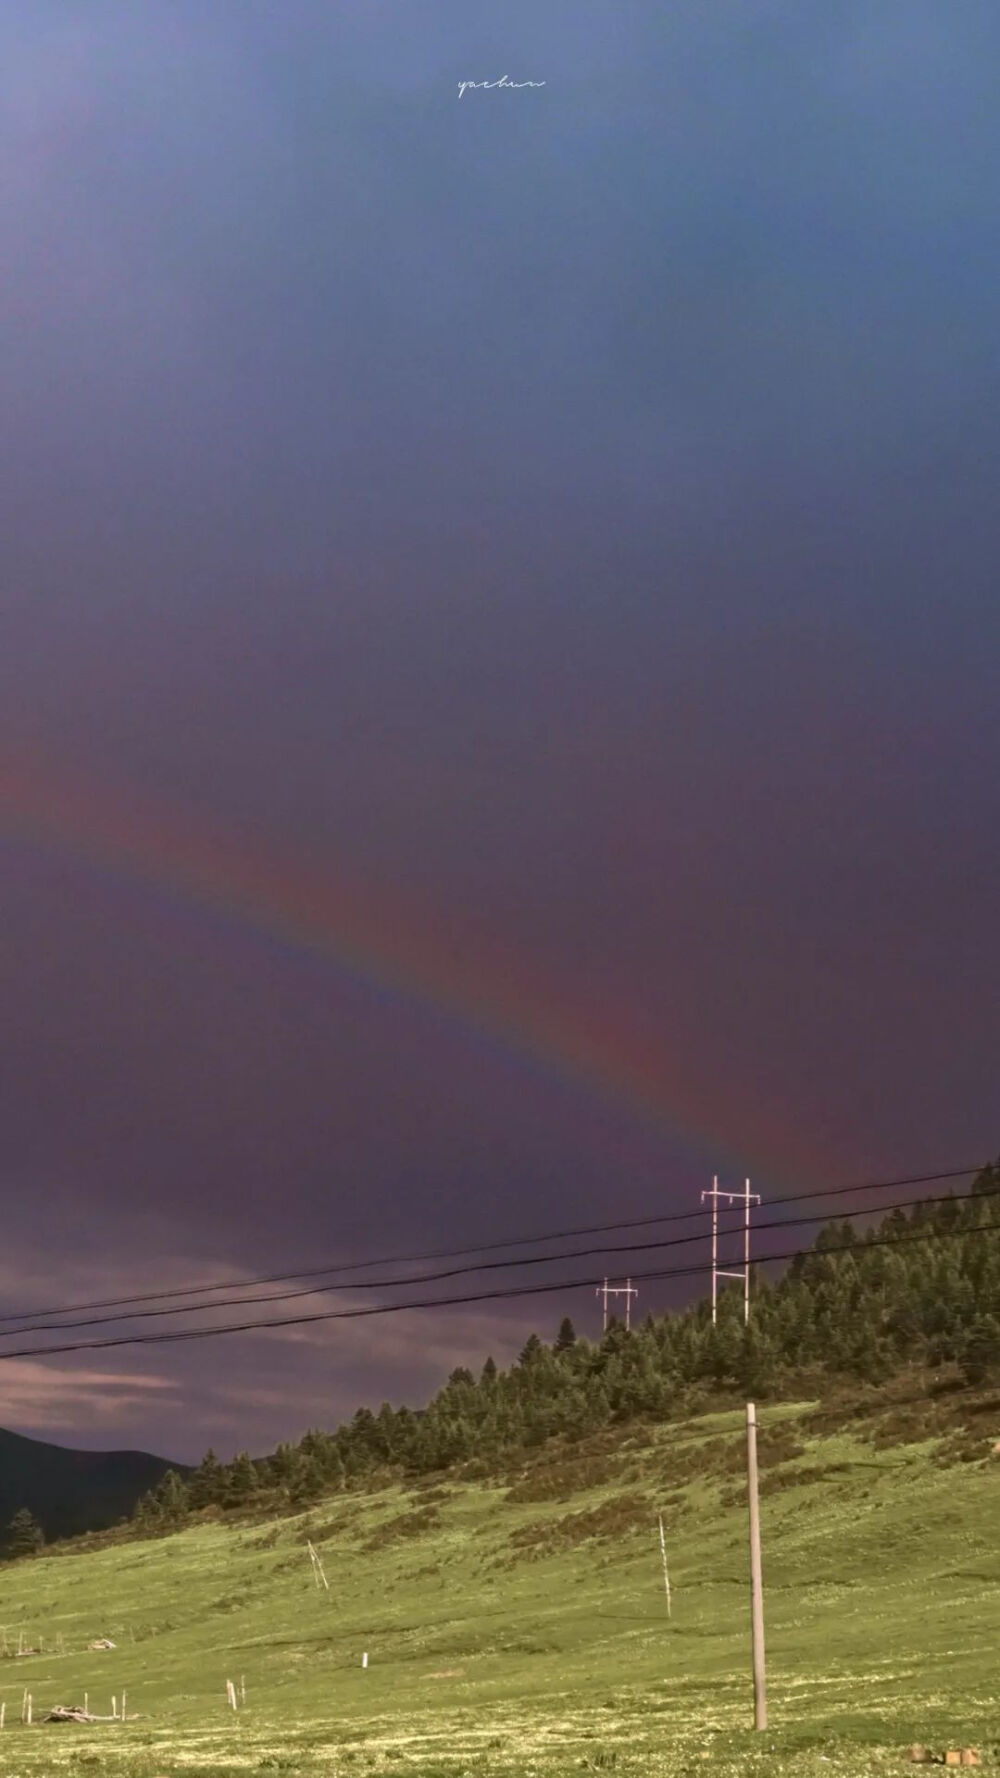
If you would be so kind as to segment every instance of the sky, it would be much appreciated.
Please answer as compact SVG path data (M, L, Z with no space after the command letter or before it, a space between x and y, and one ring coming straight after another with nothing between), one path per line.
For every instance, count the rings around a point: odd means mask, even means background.
M1000 366L999 18L991 0L462 0L143 0L10 0L0 13L0 844L2 1299L9 1312L691 1209L713 1176L772 1195L982 1163L999 1150L997 925ZM454 1365L509 1359L535 1325L600 1330L590 1289L531 1300L0 1364L0 1424L73 1444L257 1451L385 1399L419 1405ZM644 1286L639 1312L679 1302L703 1281Z

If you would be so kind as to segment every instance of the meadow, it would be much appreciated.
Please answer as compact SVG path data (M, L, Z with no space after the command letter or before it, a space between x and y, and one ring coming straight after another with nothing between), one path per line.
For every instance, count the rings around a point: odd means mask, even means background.
M752 1730L743 1417L738 1410L543 1450L490 1481L442 1479L337 1494L297 1518L196 1524L172 1536L87 1550L68 1547L0 1569L0 1617L7 1646L45 1650L0 1660L0 1778L99 1773L139 1778L179 1773L406 1774L414 1778L553 1778L595 1772L670 1778L692 1773L858 1774L908 1770L908 1744L979 1748L984 1766L1000 1763L1000 1458L992 1453L997 1417L989 1403L974 1442L960 1452L933 1436L898 1443L805 1404L762 1407L761 1464L770 1729ZM52 1705L83 1703L100 1713L127 1694L127 1722L56 1726L39 1721ZM667 1617L657 1521L665 1522L673 1606ZM307 1541L319 1550L329 1587L316 1585ZM246 1695L237 1713L226 1702L227 1679ZM33 1725L20 1723L24 1689L32 1692ZM105 1636L116 1648L89 1652L86 1644Z

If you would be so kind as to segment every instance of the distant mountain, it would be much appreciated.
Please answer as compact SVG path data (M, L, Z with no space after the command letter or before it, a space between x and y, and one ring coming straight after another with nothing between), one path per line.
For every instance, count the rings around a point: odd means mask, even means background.
M126 1450L93 1452L63 1447L0 1429L0 1537L16 1510L27 1506L43 1527L48 1539L106 1528L131 1513L139 1498L156 1485L170 1467L184 1474L186 1467L144 1452Z

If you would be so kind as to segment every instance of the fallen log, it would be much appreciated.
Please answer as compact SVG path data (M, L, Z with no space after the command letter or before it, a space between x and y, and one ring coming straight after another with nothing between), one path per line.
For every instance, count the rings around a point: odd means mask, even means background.
M54 1706L43 1720L47 1722L74 1722L84 1724L118 1721L123 1720L116 1716L103 1716L92 1713L82 1707Z

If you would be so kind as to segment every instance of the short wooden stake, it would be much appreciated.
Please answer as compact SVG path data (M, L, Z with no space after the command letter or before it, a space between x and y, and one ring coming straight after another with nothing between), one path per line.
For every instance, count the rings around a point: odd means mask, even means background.
M89 1695L85 1690L84 1695L84 1712L89 1715Z
M26 1717L27 1725L30 1726L32 1722L32 1696L29 1691L27 1695L27 1715Z
M313 1544L309 1540L307 1545L313 1567L314 1578L317 1586L329 1590L329 1585L321 1559Z
M241 1675L240 1690L240 1697L241 1705L245 1705L246 1701L246 1697L245 1676Z
M0 1703L0 1731L4 1728L5 1721L6 1701Z
M112 1719L117 1720L117 1696L112 1696Z
M124 1722L126 1718L126 1694L123 1690L121 1702L121 1720Z
M362 1658L362 1665L363 1669L367 1669L368 1665L368 1653L364 1651Z

